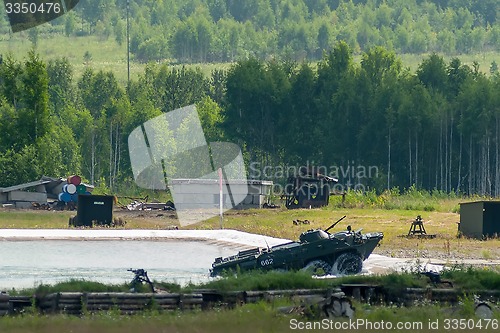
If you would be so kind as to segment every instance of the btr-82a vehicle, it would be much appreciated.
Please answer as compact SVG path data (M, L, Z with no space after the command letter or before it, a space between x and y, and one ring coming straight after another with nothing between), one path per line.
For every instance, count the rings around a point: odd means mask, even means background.
M350 226L344 231L331 234L327 232L346 217L344 216L325 230L317 229L304 232L300 235L298 243L294 241L267 248L257 248L241 251L236 255L224 258L220 257L216 258L210 271L210 276L217 276L226 271L246 271L258 269L265 270L303 270L315 275L326 275L330 274L341 275L356 274L361 272L364 260L368 258L383 237L383 232L377 232L362 234L360 229L353 232Z

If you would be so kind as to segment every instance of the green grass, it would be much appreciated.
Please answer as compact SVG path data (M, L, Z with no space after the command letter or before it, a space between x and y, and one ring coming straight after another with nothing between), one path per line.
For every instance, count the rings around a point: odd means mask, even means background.
M147 313L131 316L121 316L111 311L82 317L58 315L54 316L29 315L25 316L0 318L0 331L13 333L30 332L42 333L63 332L72 332L76 333L87 332L97 333L104 332L108 333L167 332L235 332L237 327L237 332L288 332L288 316L279 316L271 305L264 303L257 304L250 304L230 310L175 312L156 314Z
M41 35L36 50L40 55L42 59L48 60L66 57L73 67L74 73L74 80L78 79L87 67L97 70L112 71L118 80L122 85L126 85L127 79L127 51L126 44L119 45L113 38L105 40L95 36L77 37L66 37L62 35L55 35L45 36ZM16 60L23 60L27 55L32 46L25 33L15 34L11 39L7 36L0 36L0 46L1 54L11 53ZM230 64L224 63L222 64L203 64L185 65L189 67L199 67L205 76L209 76L214 69L225 69L229 68ZM130 76L131 80L136 80L143 72L145 67L144 63L136 62L131 57L130 68ZM87 63L83 60L86 52L90 53L92 60ZM181 65L174 65L177 67L183 66Z
M54 285L49 285L43 284L39 285L35 288L23 289L24 290L13 291L17 294L24 295L37 295L39 298L52 293L63 292L129 292L130 287L126 284L116 285L109 285L97 282L82 280L78 280L72 279L65 282L61 282Z
M310 317L300 315L300 313L286 314L278 309L283 306L298 306L302 304L293 299L282 298L271 302L263 302L238 306L231 309L221 308L206 310L160 312L148 310L134 316L123 316L113 310L80 316L54 315L47 316L39 314L35 311L28 311L21 316L0 317L0 331L12 333L34 332L38 333L65 332L108 332L211 332L289 332L291 323L312 324L322 320L315 311L306 312ZM185 287L182 291L188 292L194 288L208 288L222 291L309 288L324 288L337 286L343 283L369 283L383 286L396 297L406 287L428 287L428 279L418 274L406 273L381 276L356 276L330 280L312 278L302 273L252 272L235 276L231 276L205 284ZM355 303L355 320L362 320L373 322L420 322L425 325L430 321L440 320L442 326L445 319L475 319L473 297L463 295L461 304L455 307L429 303L412 307L372 306L367 304ZM453 281L456 287L466 288L468 292L476 289L489 289L498 290L500 286L500 273L493 271L459 267L444 272L443 277ZM82 281L71 281L50 287L39 287L35 293L66 291L122 291L126 286L110 286ZM494 319L500 319L500 311L494 307ZM360 326L355 332L366 332L371 330ZM348 320L339 317L334 322ZM29 294L33 294L34 290L26 290ZM416 332L427 332L424 330L412 330Z
M454 282L454 286L468 291L473 290L500 290L500 274L498 269L474 269L470 267L457 266L444 271L442 275L444 279L450 280Z
M21 228L25 229L56 228L67 228L68 224L68 220L70 216L74 216L76 212L62 211L64 212L56 211L45 211L23 210L0 210L0 228Z
M322 317L304 317L297 314L285 314L278 310L285 302L281 301L276 303L261 302L254 304L247 304L230 309L216 309L208 311L196 311L157 313L147 312L132 316L122 316L112 311L78 317L74 316L58 315L46 316L35 314L30 314L21 316L0 318L0 331L12 333L32 333L72 332L77 333L89 332L96 333L177 332L188 332L192 333L203 332L236 332L240 333L253 332L290 332L294 324L309 325L321 323ZM422 329L404 330L391 330L391 332L428 332L428 322L438 320L442 330L445 319L477 319L472 312L467 310L471 306L469 301L459 307L457 311L452 311L448 305L444 306L429 304L422 306L409 308L399 307L382 307L363 304L355 304L356 310L354 320L374 323L389 322L395 324L399 322L413 323L417 322L422 323ZM347 318L338 318L331 321L327 319L324 322L329 330L341 332L374 332L364 324L353 330L335 330L329 326L339 322L348 322ZM500 319L499 310L494 310L494 320ZM483 328L480 332L493 332L497 330L487 330Z
M321 289L336 288L343 284L367 284L384 286L389 292L397 293L405 288L420 288L433 287L428 278L420 273L415 266L414 271L379 275L363 275L347 276L331 279L317 279L304 272L298 271L289 271L285 272L273 271L266 272L256 271L228 275L205 283L193 284L182 287L176 284L154 281L155 286L171 292L183 292L188 293L200 289L211 289L221 291L255 291L301 289ZM475 268L463 266L455 266L443 271L442 275L443 279L452 281L455 288L468 291L487 290L500 290L500 270L493 268ZM24 295L36 295L40 296L60 292L129 292L130 286L126 283L116 285L82 280L70 280L52 285L40 285L34 288L11 290L9 294ZM149 288L144 284L141 292L149 292Z
M75 80L80 77L87 66L98 70L113 71L119 82L125 85L127 78L127 51L126 44L119 45L113 38L104 39L96 36L68 37L61 34L40 34L36 50L44 60L66 57L72 65L75 73ZM16 59L21 60L25 58L32 45L27 36L27 31L10 35L0 35L0 48L2 54L11 53ZM495 52L486 52L486 53L451 56L443 56L446 62L457 56L464 64L471 66L475 60L480 64L479 71L489 74L489 68L492 61L500 62L500 54ZM399 54L404 67L408 67L413 72L417 69L419 64L430 54ZM226 63L218 63L216 64L191 64L186 66L192 66L199 67L205 75L209 75L213 69L227 69L232 64ZM134 61L131 56L130 71L131 79L135 79L143 72L145 64ZM92 59L88 64L84 60L84 55L87 51L91 54ZM359 62L362 57L354 56L355 60Z
M405 288L420 288L433 287L428 277L420 274L416 266L414 272L392 273L380 275L362 275L348 276L332 279L315 279L303 272L250 272L232 275L197 286L188 286L184 290L189 291L195 289L211 289L227 291L260 290L315 289L335 288L343 284L368 284L384 286L390 292L397 293ZM468 291L487 290L500 290L500 270L493 268L475 268L463 266L456 266L449 269L443 270L442 278L453 282L454 287Z

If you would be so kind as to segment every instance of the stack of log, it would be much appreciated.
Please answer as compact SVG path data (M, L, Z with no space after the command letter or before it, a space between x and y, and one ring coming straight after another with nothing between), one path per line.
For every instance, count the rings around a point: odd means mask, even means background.
M9 300L10 298L8 294L5 294L1 293L0 296L0 316L3 316L9 314L10 310L10 305Z
M44 296L39 302L39 307L45 313L62 313L78 315L86 311L92 313L102 311L118 311L122 314L134 314L148 310L178 310L201 309L203 301L203 294L188 294L166 293L162 294L158 293L115 293L55 293Z

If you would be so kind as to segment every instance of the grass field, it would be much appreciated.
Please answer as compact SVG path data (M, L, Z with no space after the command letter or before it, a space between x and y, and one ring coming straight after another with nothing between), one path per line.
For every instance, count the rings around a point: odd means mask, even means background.
M459 202L476 199L423 197L417 199L415 194L399 195L391 199L384 199L380 196L346 199L346 207L341 207L335 199L326 207L314 209L303 209L289 210L285 208L269 209L230 210L224 214L224 228L288 239L296 240L302 232L311 229L326 228L343 216L348 216L332 230L334 231L344 230L350 224L354 230L362 228L364 232L382 231L384 235L381 246L375 249L375 253L398 257L436 258L447 260L471 258L480 259L495 259L500 257L500 238L481 240L457 237L460 218L458 212ZM76 212L62 211L8 210L2 209L0 213L0 228L68 228L68 218L74 216ZM116 210L114 216L126 221L125 229L167 229L179 225L174 212L154 211L138 211ZM412 222L418 214L422 216L427 233L437 235L432 239L405 238ZM183 228L187 229L218 229L220 225L219 218L215 217ZM309 224L294 224L292 220L308 220ZM395 209L380 208L388 206Z
M62 57L66 57L73 66L77 79L83 72L87 65L96 70L113 71L119 82L125 85L127 78L127 48L125 43L119 45L113 38L103 39L95 36L75 37L66 37L62 35L52 35L48 36L40 35L36 50L44 60L49 60ZM28 39L26 31L11 36L7 35L0 35L0 54L10 53L17 59L22 60L32 48L32 44ZM480 65L480 71L487 73L493 60L500 64L500 54L493 52L485 52L487 53L457 55L461 62L470 65L476 60ZM414 72L422 60L429 54L399 54L404 66ZM209 75L213 69L223 69L228 68L230 64L193 64L188 66L199 67L205 75ZM130 72L131 79L136 79L143 71L145 64L135 62L131 56ZM86 52L90 53L92 60L88 63L83 60ZM443 56L446 62L456 56ZM361 57L357 55L354 60L359 61Z
M364 228L364 232L383 231L385 236L380 247L375 252L398 256L429 256L438 255L445 258L472 257L494 260L500 256L498 238L481 241L456 237L459 218L457 207L459 202L475 199L424 197L419 199L412 195L397 196L391 200L378 197L370 198L347 197L346 207L341 207L334 199L328 207L317 209L255 209L225 212L224 227L285 238L296 239L301 232L315 228L325 228L344 215L348 217L333 230L342 230L348 225L352 225L353 229ZM312 325L321 319L304 317L297 314L284 314L278 310L280 306L292 304L290 299L268 303L248 304L231 309L216 309L208 311L158 313L148 312L132 316L121 316L113 311L79 317L62 315L46 316L29 312L21 316L0 318L0 332L27 333L72 332L76 333L91 332L131 333L140 332L290 332L293 324ZM413 329L412 332L435 332L441 330L428 330L427 323L439 321L443 330L444 319L478 319L474 314L474 300L465 297L459 306L428 304L412 308L373 306L355 303L356 311L355 319L373 322L421 322L423 329ZM332 287L327 280L318 280L293 272L281 273L271 272L230 277L204 285L186 287L225 290L255 290L287 288L319 288ZM67 221L75 212L64 212L2 209L0 213L0 228L67 228ZM498 269L459 269L446 272L442 277L454 281L455 286L464 290L487 289L499 290L500 282ZM164 229L171 225L178 225L175 215L169 212L147 211L115 211L115 216L124 218L127 222L125 228ZM356 276L339 279L336 283L374 283L399 288L403 286L424 287L429 283L426 278L417 274L393 274L385 276ZM435 239L409 239L399 236L407 234L411 222L418 215L422 215L428 233L438 234ZM192 229L219 229L219 218L213 218L207 221L186 227ZM71 284L63 286L73 290L82 287L94 289L94 285L78 281L76 286ZM340 332L373 332L363 326L355 330L336 330ZM38 292L55 292L49 286L36 291L30 291L29 295ZM292 220L309 220L310 224L293 225ZM500 320L500 311L494 307L494 320ZM480 332L493 332L499 329L484 328ZM406 332L409 330L391 330L391 332ZM474 332L478 330L472 329L463 332ZM348 319L335 319L342 322Z

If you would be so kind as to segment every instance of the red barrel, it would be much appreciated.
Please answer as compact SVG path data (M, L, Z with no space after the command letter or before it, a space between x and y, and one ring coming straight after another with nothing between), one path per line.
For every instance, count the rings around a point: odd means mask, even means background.
M72 184L76 186L77 186L81 184L81 177L77 175L71 175L73 176L69 176L67 179L68 184Z

